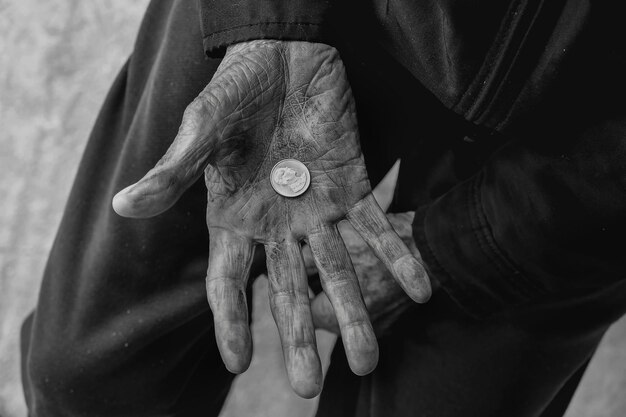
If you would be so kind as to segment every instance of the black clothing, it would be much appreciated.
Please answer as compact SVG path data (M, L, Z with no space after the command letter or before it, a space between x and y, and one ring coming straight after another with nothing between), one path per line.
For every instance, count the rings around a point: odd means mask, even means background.
M415 149L418 143L442 142L451 136L474 144L456 152L470 154L473 164L432 190L426 182L429 173L417 165L430 164L424 157L404 158L397 209L421 209L415 225L417 240L430 268L460 305L475 315L487 314L549 294L578 288L599 289L626 279L626 105L623 99L626 88L626 32L615 4L582 0L486 0L470 2L455 0L423 1L399 0L379 1L251 0L237 1L200 1L205 50L212 55L219 55L227 44L258 38L298 39L325 42L339 47L349 71L361 73L362 82L352 80L360 116L378 113L382 106L391 106L391 119L400 126L393 135L385 133L391 121L377 116L379 135L365 139ZM410 92L424 86L451 113L457 114L461 127L453 134L436 129L447 116L433 117L429 108ZM372 99L380 93L372 83L385 83L390 92L382 92L383 103ZM389 77L400 72L404 78ZM367 126L366 134L377 128ZM431 132L439 137L425 137Z
M337 46L345 63L356 100L363 148L370 177L375 184L399 156L403 160L393 209L417 211L414 236L431 272L446 290L405 315L381 343L379 367L370 375L356 378L346 367L341 346L336 348L320 406L319 416L561 416L583 370L605 330L626 311L625 250L626 176L626 137L624 36L619 36L612 5L579 1L372 1L352 2L299 0L152 1L142 25L133 54L115 82L91 135L47 266L37 309L23 329L23 376L31 417L82 416L180 416L217 415L232 379L218 356L204 286L209 238L204 221L206 190L201 182L193 186L172 209L150 220L122 219L110 209L115 192L137 180L159 160L175 136L185 107L211 79L226 45L247 39L268 38L320 41Z

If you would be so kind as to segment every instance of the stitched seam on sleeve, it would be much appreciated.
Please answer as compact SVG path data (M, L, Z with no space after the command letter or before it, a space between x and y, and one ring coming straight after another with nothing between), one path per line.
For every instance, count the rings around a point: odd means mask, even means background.
M474 181L472 181L468 195L468 206L472 208L470 211L470 216L472 228L480 249L489 263L497 271L501 278L510 282L517 292L528 296L528 290L518 281L513 279L509 279L509 275L516 269L508 264L502 257L494 241L490 237L491 232L483 211L478 192L480 183L483 175L481 172Z
M457 284L454 277L440 261L431 246L427 235L425 221L426 221L427 213L426 212L423 219L424 223L422 227L423 235L420 241L424 244L426 251L431 259L435 262L437 268L447 275L448 279L442 284L444 288L448 287L456 299L469 310L477 312L484 312L484 306L479 302L480 298L476 293L475 290L470 287L463 288Z
M236 30L250 27L266 25L279 25L302 26L323 26L325 25L315 23L299 22L260 22L256 23L239 25L224 29L216 31L206 35L205 38Z
M502 275L502 277L512 284L518 291L528 297L532 296L536 291L543 292L543 290L534 282L526 277L515 265L499 247L494 237L489 223L486 217L484 208L479 193L479 185L483 178L482 171L473 182L470 191L470 203L473 208L472 219L472 224L480 248L493 265Z

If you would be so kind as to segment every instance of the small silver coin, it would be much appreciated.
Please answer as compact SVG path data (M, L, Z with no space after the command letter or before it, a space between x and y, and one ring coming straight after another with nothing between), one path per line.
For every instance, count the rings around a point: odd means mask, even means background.
M308 188L310 184L310 173L306 166L300 161L293 159L285 159L278 162L273 168L270 174L270 182L274 190L279 194L286 197L296 197L302 195Z

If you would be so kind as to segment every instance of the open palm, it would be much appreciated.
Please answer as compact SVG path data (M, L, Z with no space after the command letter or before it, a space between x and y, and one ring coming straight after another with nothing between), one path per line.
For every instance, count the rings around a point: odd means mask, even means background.
M413 300L423 302L430 296L430 286L423 268L396 234L372 196L359 142L354 100L337 50L326 45L301 42L255 41L231 46L211 82L185 112L178 135L165 155L143 179L118 193L112 205L119 214L129 217L149 217L165 211L204 173L208 191L207 220L210 242L207 294L214 316L216 337L224 363L232 372L242 372L249 366L252 343L249 329L245 287L255 245L265 245L270 286L270 305L281 336L286 366L292 386L303 397L315 396L321 390L322 376L309 304L307 280L299 243L305 241L310 245L325 292L333 307L351 368L358 374L369 373L377 364L378 348L349 255L335 224L346 217ZM292 198L281 196L271 187L270 174L275 164L283 159L297 159L310 170L310 187L300 196Z

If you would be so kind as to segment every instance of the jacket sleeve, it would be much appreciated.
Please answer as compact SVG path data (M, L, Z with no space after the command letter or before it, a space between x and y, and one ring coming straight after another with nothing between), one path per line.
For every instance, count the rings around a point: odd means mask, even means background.
M226 47L231 44L256 39L268 39L295 40L315 42L332 43L333 0L199 0L199 5L204 47L207 54L213 57L223 56Z
M497 142L489 151L487 160L469 177L417 209L414 226L414 236L432 274L458 305L475 316L486 316L523 304L534 303L547 297L565 299L577 295L609 290L626 279L626 95L624 31L614 4L573 1L561 2L518 2L533 7L534 17L518 29L523 35L515 45L505 42L495 42L496 56L510 55L505 72L479 80L488 91L477 94L489 103L477 113L460 113L473 125L496 135L482 143ZM476 146L481 146L480 135L473 138L467 133ZM484 68L495 71L489 60Z
M453 188L429 205L418 209L414 225L414 235L423 256L432 273L456 302L473 316L483 316L538 299L546 294L559 294L604 288L626 278L626 110L613 107L595 121L559 133L554 131L514 140L499 150L477 174Z

